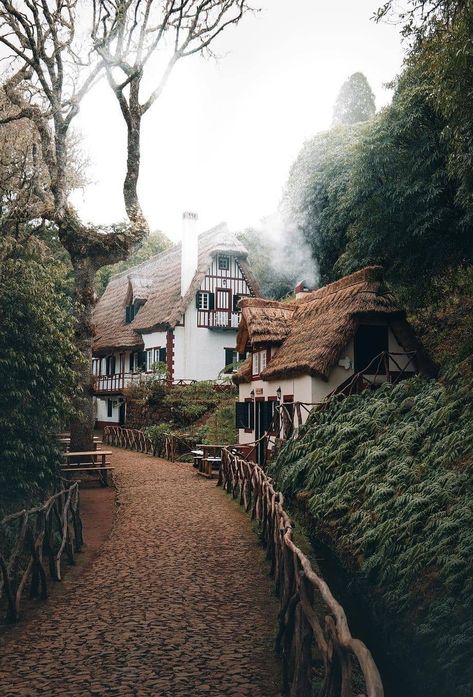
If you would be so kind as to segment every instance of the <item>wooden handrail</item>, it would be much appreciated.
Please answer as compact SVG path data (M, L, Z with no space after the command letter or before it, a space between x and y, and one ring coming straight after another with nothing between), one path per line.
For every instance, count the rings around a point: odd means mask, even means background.
M64 553L69 564L74 564L74 554L79 552L83 544L82 525L80 515L79 484L76 482L51 496L43 505L6 516L0 523L0 599L6 598L6 622L15 623L20 619L21 601L25 587L29 584L31 598L46 599L48 594L48 583L44 559L48 559L49 575L53 581L60 581L62 577L62 562Z
M343 607L337 602L325 580L315 571L307 557L293 542L293 523L284 508L284 494L275 491L272 480L260 467L225 448L222 453L222 462L218 483L235 498L239 497L241 505L259 522L262 536L280 600L279 627L276 646L283 659L284 688L289 697L330 697L334 695L345 697L361 697L358 684L354 686L353 666L358 665L356 678L364 681L366 697L383 697L384 693L379 671L370 652L363 642L352 637ZM315 675L322 675L315 693L314 689Z

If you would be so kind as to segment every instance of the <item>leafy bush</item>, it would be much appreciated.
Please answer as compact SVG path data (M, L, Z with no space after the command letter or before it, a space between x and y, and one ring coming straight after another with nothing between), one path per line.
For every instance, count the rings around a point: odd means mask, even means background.
M235 427L235 403L233 398L222 403L210 417L200 430L200 440L203 443L216 444L232 444L237 442L238 433Z
M471 649L473 638L473 467L473 426L472 403L473 379L450 374L445 382L427 381L417 378L354 397L336 400L325 410L313 411L298 438L282 449L270 470L280 488L288 495L304 490L309 492L309 509L331 539L341 561L347 555L358 567L360 576L372 591L372 597L381 604L386 640L419 679L418 695L471 695L473 684Z
M76 354L70 300L60 289L64 279L62 265L25 254L25 250L13 246L2 258L0 250L0 497L11 502L15 498L25 501L48 489L58 471L58 447L52 434L62 429L69 414L74 385L73 361ZM0 508L5 503L0 500Z
M162 455L164 451L164 446L166 438L172 434L172 426L166 422L144 428L144 432L151 441L153 446L153 452L157 455Z

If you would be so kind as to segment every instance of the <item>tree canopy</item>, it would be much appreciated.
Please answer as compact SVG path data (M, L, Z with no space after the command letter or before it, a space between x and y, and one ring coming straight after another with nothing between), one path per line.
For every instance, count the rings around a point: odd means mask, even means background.
M376 111L375 98L367 79L364 74L360 72L356 72L349 77L342 86L337 97L333 112L333 125L347 124L354 124L369 120L374 116Z

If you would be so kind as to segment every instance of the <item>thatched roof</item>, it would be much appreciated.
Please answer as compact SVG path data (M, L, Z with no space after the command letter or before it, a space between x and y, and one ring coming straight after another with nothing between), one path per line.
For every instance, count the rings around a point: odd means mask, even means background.
M432 373L433 367L407 322L404 313L384 286L382 280L382 269L378 267L367 267L289 303L274 302L270 306L267 301L242 301L242 317L239 330L237 347L240 352L245 351L247 344L256 345L265 343L279 346L261 376L268 380L304 374L315 376L327 380L332 369L338 362L347 344L354 336L361 320L381 318L388 319L399 343L407 350L417 350L426 372ZM246 361L235 376L236 383L251 380L251 365ZM261 313L261 327L259 327L258 313Z
M235 235L229 232L227 225L223 223L199 235L199 250L198 267L185 298L181 298L181 243L149 260L116 275L111 278L104 293L97 304L94 313L95 334L94 341L94 353L98 355L114 350L138 349L143 347L142 332L174 328L181 319L189 303L199 288L213 257L220 253L230 253L236 255L243 274L256 294L259 294L258 285L246 261L247 251ZM125 308L132 298L147 301L131 323L125 324Z
M296 309L295 303L286 303L258 298L244 298L239 302L244 313L245 321L240 323L237 339L237 346L244 347L250 342L254 347L257 343L267 344L280 344L289 334L293 314Z

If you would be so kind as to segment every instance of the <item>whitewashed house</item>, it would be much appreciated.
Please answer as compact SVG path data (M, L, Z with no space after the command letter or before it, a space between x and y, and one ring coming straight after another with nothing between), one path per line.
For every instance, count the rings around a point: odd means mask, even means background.
M284 413L293 417L297 414L296 425L304 423L311 409L331 394L349 389L355 391L388 380L392 381L419 372L434 376L435 368L406 320L405 312L398 306L382 282L382 268L368 267L312 292L304 291L302 285L296 289L296 297L288 303L257 298L241 300L242 314L237 340L237 351L251 353L232 379L240 387L236 413L240 444L260 443L251 454L261 463L266 456L265 443L260 439L274 425L275 405L285 405Z
M126 409L123 391L129 384L152 374L156 363L165 364L166 379L170 383L186 380L216 380L226 367L241 358L235 351L236 337L240 319L239 299L259 295L257 283L248 265L246 249L224 223L197 236L196 231L197 215L185 212L183 238L181 243L141 264L112 277L94 312L95 328L93 370L97 412L97 425L124 423Z

